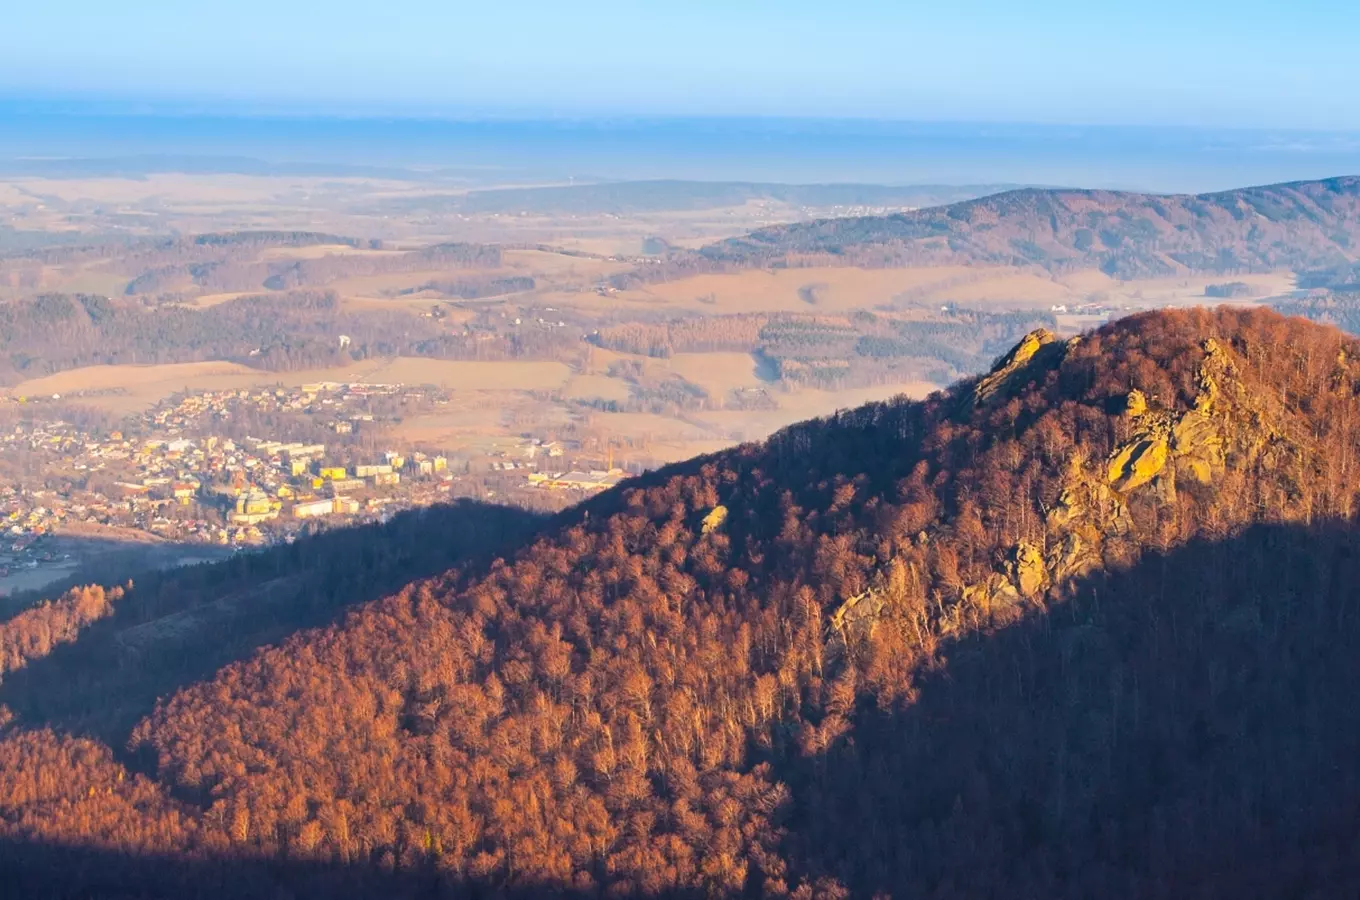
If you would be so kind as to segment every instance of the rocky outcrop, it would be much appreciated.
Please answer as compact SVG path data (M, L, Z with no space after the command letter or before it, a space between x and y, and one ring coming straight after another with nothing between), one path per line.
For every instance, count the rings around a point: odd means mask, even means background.
M828 660L843 658L892 622L907 633L951 638L974 626L999 627L1061 602L1097 571L1115 577L1149 548L1202 528L1201 510L1223 510L1226 492L1265 483L1282 498L1292 496L1291 473L1324 469L1315 441L1292 415L1291 398L1278 391L1253 390L1234 367L1239 354L1255 370L1251 347L1208 340L1179 348L1174 385L1191 385L1168 399L1165 384L1124 384L1127 394L1113 397L1088 392L1075 399L1088 353L1072 361L1073 378L1049 378L1044 364L1061 365L1069 346L1037 331L1015 348L953 408L964 412L967 403L1004 403L1036 384L1075 405L1071 416L1024 418L1020 430L1035 422L1060 428L1047 445L1033 439L1044 432L1018 433L1017 451L1000 465L1032 465L1035 455L1057 447L1069 454L1061 473L1046 469L1033 495L1015 498L1010 509L1005 494L995 494L979 504L982 527L992 529L983 554L950 553L954 523L941 517L913 535L892 535L914 562L909 590L894 588L889 574L902 558L885 561L864 591L830 606L824 634ZM1342 355L1324 376L1360 392L1360 364ZM997 548L994 535L1004 529L1015 543ZM1241 497L1246 511L1271 498ZM1033 497L1042 497L1038 521L1029 505Z
M1049 591L1058 590L1116 558L1123 558L1140 539L1129 504L1149 502L1167 507L1178 502L1178 484L1211 484L1220 479L1229 463L1267 466L1281 453L1302 453L1303 438L1287 439L1274 431L1280 419L1269 398L1249 397L1242 387L1230 355L1212 339L1202 342L1203 357L1196 373L1194 400L1177 408L1164 406L1159 398L1136 388L1126 394L1117 427L1123 435L1107 457L1094 459L1079 445L1069 457L1057 500L1045 511L1039 533L1014 545L991 573L959 590L963 606L989 616L1007 616L1025 605L1044 606ZM1044 330L1029 335L975 386L968 400L975 403L1006 397L1041 375L1038 366L1059 365L1068 347ZM845 601L832 615L831 623L842 644L852 636L869 634L878 618L889 613L882 597L872 591ZM916 540L923 544L931 537L923 532Z
M1004 563L981 583L964 588L962 599L990 612L1026 600L1040 604L1045 591L1062 585L1102 565L1108 542L1130 536L1134 526L1127 504L1131 497L1144 491L1157 503L1174 504L1178 478L1209 484L1223 473L1231 409L1250 405L1249 399L1237 396L1236 374L1228 354L1213 340L1203 342L1204 359L1197 374L1197 394L1190 408L1179 411L1161 408L1141 390L1131 390L1125 399L1123 418L1129 433L1100 465L1092 466L1080 449L1070 458L1058 501L1046 511L1042 542L1023 542L1015 547ZM977 388L980 395L993 396L1050 342L1039 336L1021 343Z
M997 397L1008 395L1024 383L1023 373L1052 368L1060 363L1067 345L1059 341L1053 333L1046 329L1038 329L1026 335L1013 349L994 365L990 372L978 382L970 399L970 403L985 403Z
M1169 455L1169 445L1166 435L1155 432L1150 432L1139 436L1116 451L1107 465L1106 479L1113 488L1122 493L1127 493L1150 482L1162 472Z
M1027 598L1037 597L1049 582L1044 556L1040 548L1028 542L1020 542L1013 551L1005 567L1007 578L1016 588L1021 595Z
M1230 359L1214 340L1208 339L1202 345L1206 356L1197 375L1198 392L1191 408L1180 413L1152 408L1142 391L1131 391L1126 401L1125 415L1132 421L1136 432L1113 451L1107 462L1105 478L1112 489L1122 494L1128 494L1152 483L1165 502L1174 502L1176 477L1188 477L1199 483L1209 483L1221 472L1225 463L1224 446L1223 385L1230 384L1235 373Z
M1128 395L1126 399L1125 414L1135 418L1141 416L1146 413L1148 406L1145 394L1141 390L1133 389Z
M833 649L847 645L856 639L866 638L872 635L874 627L886 607L886 599L880 591L869 590L848 598L833 611L830 618L832 643Z
M1000 574L994 573L983 583L963 588L961 597L965 604L981 609L990 615L1018 604L1022 598L1017 588L1008 578Z
M1021 542L1012 551L1006 561L1001 572L994 573L983 583L966 587L961 594L964 602L984 610L989 614L995 614L1018 604L1023 600L1038 602L1050 583L1048 566L1041 548L1031 543Z

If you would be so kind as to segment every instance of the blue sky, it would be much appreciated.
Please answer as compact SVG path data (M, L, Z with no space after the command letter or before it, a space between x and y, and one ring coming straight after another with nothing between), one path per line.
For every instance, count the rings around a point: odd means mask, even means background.
M833 116L928 120L1360 130L1360 68L1352 63L1360 28L1360 3L1347 0L970 0L820 2L743 0L648 3L617 0L355 2L351 0L235 0L213 4L171 0L51 0L7 4L0 27L0 94L11 98L96 100L267 111L465 115L708 115Z

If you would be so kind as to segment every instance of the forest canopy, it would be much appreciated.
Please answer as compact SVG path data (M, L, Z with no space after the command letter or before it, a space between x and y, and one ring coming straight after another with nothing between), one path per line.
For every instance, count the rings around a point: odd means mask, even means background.
M53 729L34 659L0 693L12 712L0 735L0 838L38 848L0 856L21 884L159 891L230 897L232 864L253 888L334 895L445 896L556 892L593 896L975 896L1324 895L1360 887L1351 815L1360 793L1348 756L1360 734L1355 704L1354 525L1360 491L1360 344L1335 330L1262 310L1222 309L1136 315L1069 342L1037 328L981 376L923 400L875 403L634 479L569 511L527 543L454 576L416 580L323 627L302 631L166 695L122 732ZM71 629L106 629L133 594L69 597ZM89 855L82 872L61 865L75 847ZM110 666L120 660L124 641L106 641ZM81 638L43 659L80 653Z

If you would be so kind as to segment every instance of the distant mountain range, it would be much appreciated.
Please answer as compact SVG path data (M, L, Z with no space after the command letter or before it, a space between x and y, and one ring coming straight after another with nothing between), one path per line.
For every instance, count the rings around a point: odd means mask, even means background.
M1196 273L1221 273L1330 267L1352 261L1360 250L1360 177L1349 176L1195 195L1159 195L1089 190L1028 188L901 214L832 219L770 227L704 247L690 265L752 267L839 260L846 264L884 266L946 264L1036 265L1055 272L1097 268L1120 279Z
M439 210L468 213L625 214L712 209L737 206L754 201L767 201L799 207L923 207L957 202L1006 190L1014 185L925 185L893 186L866 184L785 184L750 182L720 182L669 180L632 181L478 190L463 194L393 198L388 205L395 211Z

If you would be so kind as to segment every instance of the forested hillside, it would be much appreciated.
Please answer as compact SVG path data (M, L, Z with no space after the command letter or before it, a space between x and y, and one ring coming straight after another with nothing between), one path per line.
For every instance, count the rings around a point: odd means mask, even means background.
M147 307L138 302L90 295L43 294L32 299L0 304L0 386L81 366L115 364L147 364L226 360L273 372L342 365L364 358L406 355L453 359L555 358L574 350L579 341L571 334L535 331L479 337L468 331L440 328L436 320L415 318L401 310L346 309L336 294L316 290L242 296L201 310L177 305Z
M1122 279L1193 273L1236 273L1331 266L1355 260L1360 244L1360 176L1193 195L1154 195L1071 189L1025 189L897 215L839 219L775 226L708 246L692 257L669 261L670 268L812 264L887 266L972 263L1039 266L1055 272L1095 268Z
M1360 735L1356 704L1355 518L1360 482L1360 343L1328 328L1259 309L1137 315L1070 342L1034 331L984 376L918 402L876 403L637 479L579 506L526 547L459 577L415 581L320 630L304 631L166 695L136 723L117 714L118 698L75 681L60 702L106 704L97 716L59 715L39 658L0 688L8 713L0 750L0 872L31 893L154 896L472 896L571 893L587 896L1343 896L1360 891L1360 857L1352 834L1360 787L1352 755ZM127 597L76 598L92 631L116 620ZM117 641L104 644L110 666L141 664ZM79 657L83 636L48 656Z

